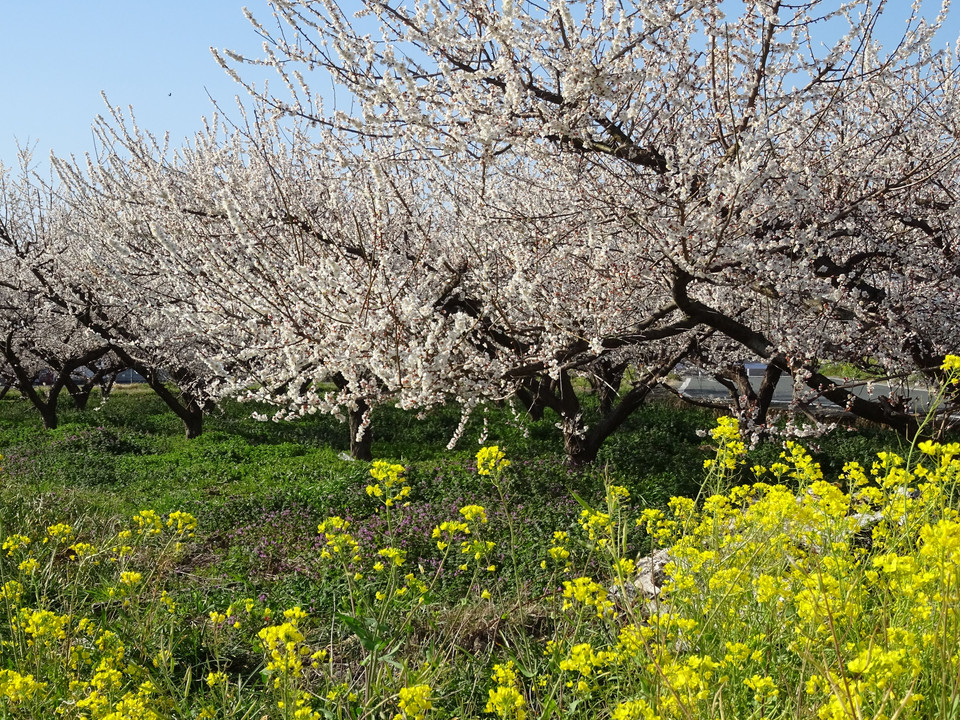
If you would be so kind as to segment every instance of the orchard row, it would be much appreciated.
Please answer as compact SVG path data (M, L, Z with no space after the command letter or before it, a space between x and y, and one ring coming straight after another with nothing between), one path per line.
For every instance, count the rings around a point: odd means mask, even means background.
M0 372L55 425L57 394L125 366L139 372L197 435L205 412L223 396L264 400L283 418L323 411L349 420L355 455L368 457L370 409L388 401L413 411L455 401L468 413L483 402L510 400L519 414L556 412L570 460L586 461L679 362L694 364L724 380L746 432L763 432L776 381L792 375L799 403L821 394L859 416L910 433L917 420L895 401L862 399L817 372L823 359L862 364L890 377L922 372L936 381L945 355L955 349L960 295L957 56L935 46L947 16L873 3L651 0L637 7L595 0L497 3L365 0L356 16L335 0L274 4L272 19L252 19L265 44L261 59L218 52L215 57L252 96L230 121L217 114L186 144L175 148L115 108L93 125L101 151L88 159L54 158L51 179L3 168L0 192ZM250 62L273 68L281 81L268 88L245 80ZM751 387L742 365L751 359L767 364L761 389ZM880 47L874 28L896 24L907 29L897 41ZM597 389L600 409L585 415L582 377ZM50 391L38 392L35 380L42 371L55 373ZM338 102L320 94L333 78Z

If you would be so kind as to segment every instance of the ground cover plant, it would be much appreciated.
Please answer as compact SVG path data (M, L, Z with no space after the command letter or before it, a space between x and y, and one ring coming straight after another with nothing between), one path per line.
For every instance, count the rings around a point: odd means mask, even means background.
M926 441L897 449L859 433L820 440L822 465L794 441L747 451L734 420L658 406L647 410L655 428L633 427L602 466L576 473L538 448L537 433L548 433L549 419L528 434L503 426L510 443L454 452L444 450L440 429L457 415L428 419L421 442L405 457L366 463L345 461L325 442L338 436L336 426L254 424L227 413L207 436L188 442L148 396L111 401L96 415L70 415L54 434L16 422L16 400L5 406L0 431L5 450L0 527L0 716L12 718L453 718L948 717L959 708L960 523L955 508L960 444ZM637 582L653 552L660 558L652 591ZM401 447L383 422L382 448ZM956 381L960 359L950 359L944 369ZM683 484L694 465L698 480Z

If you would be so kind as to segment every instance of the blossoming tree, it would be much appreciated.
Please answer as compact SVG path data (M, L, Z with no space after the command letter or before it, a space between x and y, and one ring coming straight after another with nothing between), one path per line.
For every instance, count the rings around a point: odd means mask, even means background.
M175 317L177 307L186 306L186 299L171 296L157 267L136 276L118 270L117 250L97 228L95 220L104 207L97 197L81 195L82 181L74 186L45 182L25 170L16 181L5 182L4 219L0 234L0 250L4 255L4 289L10 329L3 347L8 367L17 376L19 389L35 402L47 425L56 424L56 396L65 386L82 405L98 378L124 367L138 371L184 423L187 436L193 437L201 433L203 412L209 401L204 389L210 370L197 360L196 348L204 338L183 332ZM28 356L33 367L55 372L54 384L46 398L41 398L33 383L26 363ZM82 176L70 163L57 162L62 177L78 179ZM71 375L85 367L89 376L80 381Z
M0 370L5 390L14 387L37 409L46 428L57 428L59 395L63 389L68 389L80 409L84 409L91 390L98 379L98 373L109 371L114 363L108 344L102 339L76 323L71 315L48 300L45 286L30 269L37 261L47 235L57 232L62 219L54 199L32 180L28 170L29 158L25 156L19 173L15 174L0 166Z
M467 397L490 395L475 386L503 373L467 371L463 366L478 362L476 352L464 353L477 321L458 311L436 312L451 278L457 275L459 247L444 243L450 218L437 203L427 202L426 175L405 172L392 151L345 146L331 135L321 143L255 118L238 129L214 122L188 146L170 152L118 115L96 127L107 153L81 175L68 165L59 166L72 203L85 209L83 233L110 248L112 274L129 280L131 293L146 278L161 275L163 292L178 302L163 305L175 331L195 336L194 351L217 378L208 391L258 400L281 407L277 418L322 411L346 416L350 421L353 453L369 457L369 409L389 396L407 407L426 407L447 400L451 393Z
M530 343L549 350L554 380L579 361L584 344L600 356L648 342L651 333L688 326L734 342L739 355L767 360L772 374L787 373L855 413L906 431L914 421L892 403L864 401L815 372L820 358L878 361L890 374L916 369L934 373L956 337L957 265L956 56L933 47L948 6L902 8L868 2L749 0L737 3L661 0L626 6L609 2L502 2L365 0L355 17L337 0L275 3L276 29L254 20L267 45L265 57L249 59L224 51L217 57L241 81L244 61L273 66L284 81L282 93L247 86L273 112L369 136L389 137L404 147L431 154L453 174L466 162L481 165L489 177L510 178L533 193L556 187L582 199L566 206L571 218L586 205L602 226L617 229L618 251L591 265L611 281L595 285L591 311L605 318L624 296L646 288L655 315L634 314L632 326L612 323L593 336L550 329ZM356 111L328 110L316 87L319 67L350 93ZM561 243L543 251L549 263L573 278L582 260ZM646 261L617 281L616 261L639 255ZM903 20L905 29L891 44L879 45L880 30ZM526 217L526 241L535 244L543 218ZM530 315L548 316L551 306L528 294ZM502 214L492 213L486 226L502 233ZM536 168L518 178L517 164ZM557 275L547 274L541 287L546 291Z
M88 325L123 349L129 363L162 356L169 377L197 390L183 417L195 417L205 393L238 393L280 405L287 416L319 410L348 415L357 455L371 406L390 397L409 409L456 399L465 407L516 393L531 407L554 408L572 461L587 461L675 362L691 353L720 371L753 356L769 363L765 386L753 399L736 376L762 424L770 389L782 373L862 416L908 431L914 418L891 401L864 401L816 372L820 358L878 362L890 373L935 370L954 341L960 275L956 257L956 58L931 48L946 11L928 23L915 7L900 41L883 50L874 37L885 16L869 2L783 4L774 0L733 3L655 0L635 9L608 2L365 2L357 19L334 0L276 3L277 32L258 22L271 64L286 83L283 97L250 86L258 101L254 116L234 127L215 123L175 152L118 115L96 127L105 152L86 168L57 163L70 209L68 238L81 249L77 265L57 264L64 281L50 284L104 300ZM637 367L633 384L588 424L573 378L579 373L620 392L620 370ZM311 84L321 67L352 94L357 112L327 111ZM139 299L131 320L118 320L130 297Z

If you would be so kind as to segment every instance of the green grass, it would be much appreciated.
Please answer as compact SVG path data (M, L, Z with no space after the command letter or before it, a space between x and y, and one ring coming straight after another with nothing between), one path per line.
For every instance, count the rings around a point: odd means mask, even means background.
M0 496L6 507L35 514L40 524L126 517L146 508L162 513L185 510L198 517L201 529L191 564L215 595L220 584L281 603L302 602L317 608L330 600L331 593L305 570L306 559L315 549L317 523L329 515L344 514L369 525L371 537L384 529L375 505L363 490L369 482L368 464L344 459L349 444L345 426L326 416L309 416L294 422L258 422L251 418L252 407L229 402L208 418L204 435L194 440L184 440L179 422L155 395L135 387L116 390L106 404L94 397L85 413L64 407L59 428L46 432L27 403L13 396L0 401L0 446L7 479ZM713 452L703 432L714 424L715 414L666 402L645 405L608 441L595 465L574 471L563 463L562 440L551 416L519 427L508 408L491 407L474 415L455 451L445 449L461 417L456 407L442 408L421 419L391 407L378 408L373 419L375 457L406 465L414 508L401 527L404 543L430 554L429 534L438 515L453 515L462 504L500 505L496 492L476 475L474 458L485 415L491 432L486 444L498 444L514 462L503 486L519 531L516 551L522 562L536 569L554 530L571 530L580 510L573 493L593 505L601 501L605 483L624 486L641 506L663 508L672 496L696 496L703 478L703 461ZM839 432L820 440L818 458L828 472L838 473L847 458L868 464L877 450L897 448L897 439L886 432ZM773 462L780 448L773 444L754 450L751 462ZM497 532L505 528L506 515L495 510L490 520ZM546 582L532 571L531 588Z
M884 378L886 374L881 366L869 360L865 360L862 364L855 364L847 362L824 362L819 369L820 373L829 377L839 377L854 380L866 380Z
M252 407L228 402L206 420L206 433L194 440L184 440L178 419L153 394L136 387L118 389L105 404L94 397L87 412L78 412L64 401L59 429L44 431L35 412L13 393L0 402L0 449L14 492L31 496L52 495L78 512L129 514L147 506L161 512L183 508L195 512L207 528L225 529L264 508L304 507L319 515L355 508L367 476L366 464L344 459L348 446L347 428L329 416L309 416L293 422L258 422L251 418ZM700 488L703 462L711 449L701 434L714 423L715 414L670 403L648 403L606 442L595 465L575 472L565 466L561 452L562 441L550 412L541 422L516 423L509 409L492 407L474 414L457 448L445 449L460 419L457 407L442 408L421 419L392 407L377 408L373 419L374 456L406 465L420 499L441 504L480 490L471 466L485 417L492 430L486 444L499 444L514 461L508 492L533 513L547 510L540 506L575 491L592 500L600 496L604 479L624 486L645 505L662 506L674 495L694 496ZM828 472L838 471L847 458L867 463L876 451L899 446L896 436L871 429L853 433L840 431L819 440L819 459ZM779 445L768 445L752 454L759 462L779 453Z
M637 412L607 443L595 465L573 471L565 465L554 417L518 426L508 408L487 408L488 445L499 445L512 464L492 480L477 474L475 457L485 415L473 416L457 450L445 448L460 419L456 408L443 408L421 419L393 408L378 408L373 419L375 457L403 465L400 483L411 490L390 509L369 492L370 464L346 460L347 430L331 418L314 416L290 423L255 422L249 406L229 403L209 418L203 436L184 440L179 422L151 393L118 390L108 402L83 412L64 407L59 429L47 432L25 402L13 396L0 401L0 451L5 469L0 494L0 537L32 537L31 547L0 554L0 585L15 578L25 586L19 606L70 614L69 628L85 616L100 630L121 633L137 670L111 691L109 706L153 702L138 685L145 676L158 685L157 717L293 718L297 700L337 717L394 717L403 687L445 687L434 714L437 718L483 714L494 666L510 660L522 680L501 683L505 694L520 683L533 703L533 679L557 682L558 649L544 654L547 639L562 640L567 653L577 641L600 646L619 630L561 610L560 583L580 575L611 585L617 558L634 558L650 550L651 538L626 520L615 540L616 558L584 535L582 507L609 508L612 485L629 494L631 514L654 508L668 513L671 496L698 497L705 477L704 460L714 456L713 413L654 402ZM11 617L0 638L18 649L0 662L0 673L32 667L47 686L35 696L37 711L0 704L0 717L44 717L54 700L39 700L42 691L70 707L68 685L77 681L85 699L97 684L93 668L72 669L43 654ZM339 659L317 670L272 671L260 630L283 625L282 611L295 606L308 614L290 626L295 649L325 647ZM837 479L845 461L856 460L869 467L877 451L901 447L889 433L838 431L817 441L814 455L828 478ZM124 533L135 513L152 509L164 520L174 511L187 511L199 521L194 537ZM631 687L627 684L581 702L559 685L547 694L562 717L593 717ZM328 557L317 526L334 515L347 519L357 561ZM487 520L440 551L432 532L444 520L461 520L460 507L483 505ZM45 531L59 522L71 525L71 540L98 547L96 559L70 560L67 545ZM760 446L743 458L744 467L777 462L783 446L777 443ZM477 539L495 542L476 562L460 554L460 542ZM403 568L374 569L385 546L404 552ZM29 551L40 565L32 575L19 566ZM560 565L550 554L560 543L570 555ZM122 570L141 573L144 579L124 586ZM348 683L343 699L326 699L340 682ZM239 624L210 618L231 608ZM223 672L227 684L202 680L211 672ZM69 633L53 645L81 643ZM176 606L167 615L161 592ZM94 648L98 662L115 662Z
M137 509L146 502L160 510L171 509L185 502L231 495L318 494L331 506L346 499L345 487L366 473L360 464L342 459L348 448L346 427L328 416L310 416L291 423L258 422L250 418L251 407L230 402L208 418L204 435L193 441L183 440L179 422L154 395L120 390L100 407L94 397L90 410L81 413L68 407L62 410L60 428L45 432L28 404L12 395L0 402L0 439L9 475L40 492L65 489L102 497L106 507L113 503L115 511ZM654 405L641 410L605 448L599 465L634 485L646 481L665 484L649 490L653 498L694 490L704 454L696 431L711 425L712 415L697 411L676 411ZM445 448L460 418L457 408L443 408L418 421L415 415L389 407L376 410L373 424L375 457L406 463L416 473L471 463L484 420L481 412L472 418L458 447L452 452ZM507 408L490 408L486 413L490 427L496 428L489 438L519 460L515 486L533 491L550 483L565 486L574 480L557 452L562 440L552 418L517 428ZM598 489L597 470L587 470L574 481L580 490ZM527 463L533 463L537 469L526 472Z

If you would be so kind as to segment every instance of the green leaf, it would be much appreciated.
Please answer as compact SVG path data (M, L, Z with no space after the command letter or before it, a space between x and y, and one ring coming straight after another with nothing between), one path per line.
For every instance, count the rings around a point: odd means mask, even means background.
M543 704L542 711L540 715L541 720L553 717L559 717L559 708L552 697L546 700Z
M530 679L534 678L538 673L536 666L536 661L534 658L532 664L529 665L522 663L519 656L511 659L516 667L525 678Z
M584 509L592 511L593 509L590 504L588 504L576 491L571 491L571 493L574 498Z
M381 640L374 635L363 621L352 616L341 613L336 613L336 617L354 633L358 638L363 648L368 652L372 652L383 645Z

